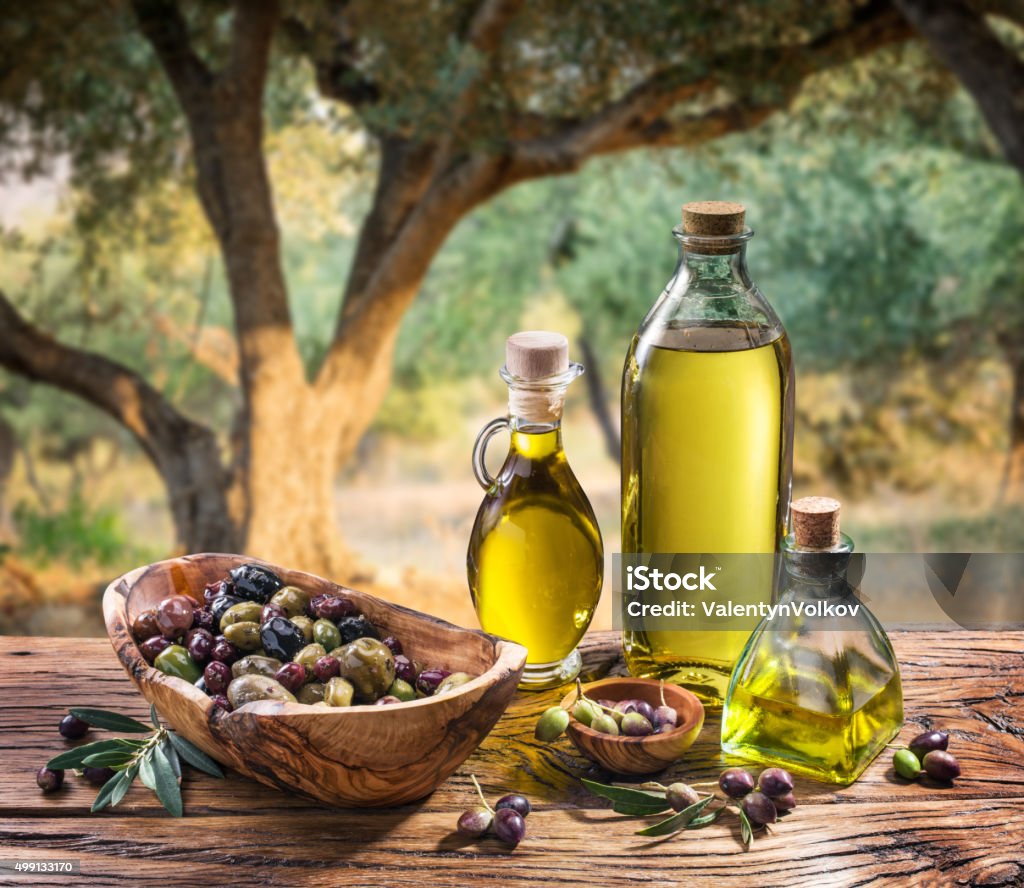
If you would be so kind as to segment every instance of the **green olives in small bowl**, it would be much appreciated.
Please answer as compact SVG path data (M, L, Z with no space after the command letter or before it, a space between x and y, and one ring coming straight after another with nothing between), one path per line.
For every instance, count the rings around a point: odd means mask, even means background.
M233 555L210 554L178 557L131 571L109 585L102 600L109 639L129 676L167 724L216 760L260 782L338 806L393 806L421 799L443 782L481 743L511 701L525 665L526 648L487 633L466 629L311 575ZM196 604L194 615L182 607L181 626L143 657L144 640L132 636L135 619L172 596L189 596ZM240 600L261 605L258 618L230 620L222 631L217 619L240 602L222 601L234 590ZM216 699L188 679L208 666L220 689L229 675L229 698ZM360 623L374 630L333 648L334 635L322 620L334 625ZM422 696L416 679L425 667L450 679L443 692ZM172 646L178 648L160 662L166 671L154 667L155 658ZM257 616L254 607L236 610L238 617ZM285 619L302 631L286 632ZM274 632L259 634L273 620ZM370 637L373 632L396 648ZM392 705L373 705L385 697Z

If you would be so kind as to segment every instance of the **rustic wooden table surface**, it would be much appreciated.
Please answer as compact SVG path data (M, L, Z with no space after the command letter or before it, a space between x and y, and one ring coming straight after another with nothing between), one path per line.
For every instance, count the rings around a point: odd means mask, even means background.
M896 634L893 639L902 666L907 718L903 740L931 726L947 729L965 775L952 788L895 779L887 755L879 758L855 786L838 791L810 781L798 781L799 808L744 852L732 817L705 829L654 841L633 835L637 823L610 812L606 803L581 789L579 776L607 779L564 741L545 747L532 739L537 714L557 699L557 692L519 695L489 738L450 780L420 804L385 810L327 810L232 774L222 781L188 770L184 779L185 818L167 817L150 792L136 785L117 809L90 815L95 788L70 774L62 790L44 796L33 782L35 769L69 744L56 731L58 720L73 705L103 707L144 718L148 707L123 672L106 639L0 638L0 859L74 859L81 862L79 879L0 875L0 884L287 886L496 885L713 885L717 886L1024 885L1024 633L963 634ZM505 791L520 790L534 801L526 839L513 853L492 839L472 844L452 832L459 812L474 804L473 772L492 800ZM660 779L713 780L725 762L718 749L718 719L710 716L703 734L686 758ZM583 646L588 677L622 670L616 636L597 632Z

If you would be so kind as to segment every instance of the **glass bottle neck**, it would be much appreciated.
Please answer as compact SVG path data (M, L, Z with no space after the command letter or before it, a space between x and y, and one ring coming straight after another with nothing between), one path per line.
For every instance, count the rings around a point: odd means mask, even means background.
M691 287L702 283L731 285L730 290L738 285L745 290L753 285L746 263L746 244L739 245L730 252L716 254L703 252L685 243L680 243L677 273L685 275Z
M543 459L561 452L563 448L560 421L542 424L522 421L515 417L510 417L511 443L512 452L532 460Z

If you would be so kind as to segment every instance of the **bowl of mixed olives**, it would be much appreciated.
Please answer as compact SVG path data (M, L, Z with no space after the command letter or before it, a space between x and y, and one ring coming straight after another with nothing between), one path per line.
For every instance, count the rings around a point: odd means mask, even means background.
M421 798L439 785L482 741L509 704L525 664L526 648L482 632L464 629L311 575L232 555L193 555L162 562L128 573L107 587L103 609L112 644L133 681L171 726L222 763L268 784L338 805L395 805Z
M570 739L582 754L612 773L643 775L662 770L680 759L696 740L703 726L705 713L702 703L694 694L676 685L651 679L612 677L583 686L583 698L575 689L563 698L561 706L569 715L565 729Z

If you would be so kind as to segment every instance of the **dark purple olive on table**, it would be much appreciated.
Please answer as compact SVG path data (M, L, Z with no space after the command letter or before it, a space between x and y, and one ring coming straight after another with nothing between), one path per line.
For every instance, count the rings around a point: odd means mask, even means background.
M773 767L762 771L758 779L758 788L766 795L772 798L790 793L794 787L793 777L784 769Z
M361 638L379 639L379 631L362 615L346 616L336 623L341 636L342 644L346 644Z
M306 644L305 637L301 629L285 617L274 617L261 627L259 635L262 646L268 656L284 661L291 660Z
M914 753L919 759L923 759L929 752L936 751L944 751L948 749L949 738L948 733L937 731L931 731L920 734L912 739L908 745L910 751Z
M754 791L745 796L741 804L742 809L753 825L767 825L777 821L777 810L771 799L762 792Z
M63 785L65 773L64 770L52 769L45 767L41 767L36 774L36 782L40 789L45 793L56 791Z
M493 819L492 814L484 808L480 808L466 811L460 816L457 825L458 833L469 838L479 838L486 834L492 823Z
M274 593L283 588L285 584L277 575L267 568L257 564L243 564L229 571L234 588L234 594L240 598L261 603L266 603Z
M193 627L204 629L214 634L215 626L216 622L209 607L202 607L193 611Z
M307 675L305 667L298 663L290 662L283 665L279 668L273 677L287 690L294 694L298 692L306 682Z
M797 803L794 795L792 791L772 798L772 801L779 813L786 812L796 807Z
M666 726L670 729L675 727L678 722L678 714L676 710L666 705L657 707L654 711L654 716L651 722L657 730Z
M181 635L192 626L194 606L191 599L183 595L174 595L162 600L157 607L155 619L160 632L167 638L174 638Z
M402 655L404 651L401 642L394 636L389 635L382 640L382 643L395 655Z
M107 767L87 767L82 768L82 775L90 783L96 785L101 785L107 782L115 773L114 769Z
M136 640L141 641L161 633L156 618L156 608L151 608L141 612L134 620L132 624L132 632Z
M401 654L394 655L396 673L396 677L410 684L415 684L417 672L414 666L408 658Z
M374 705L380 706L383 705L390 705L403 702L399 698L393 695L386 695L374 701Z
M273 602L269 602L263 606L260 617L260 624L262 625L268 622L275 617L280 617L287 618L287 613L281 605Z
M325 619L336 622L351 615L355 612L355 607L350 599L331 595L316 596L310 603L311 616L320 619ZM355 639L346 639L347 642Z
M923 767L928 776L938 781L950 782L961 775L961 768L957 759L949 753L943 750L932 750L925 755L922 762Z
M59 722L59 732L64 738L73 740L79 739L87 733L90 727L88 723L80 719L73 715L68 714Z
M208 663L205 668L204 675L207 690L211 695L222 694L226 691L228 685L233 677L231 668L226 663L214 660Z
M216 636L214 645L211 651L211 659L216 661L223 662L230 665L240 659L242 652L223 636Z
M524 818L528 816L532 809L529 800L524 796L517 794L507 794L499 799L495 805L495 810L500 810L508 808L517 812Z
M620 727L620 733L625 736L638 737L647 736L653 733L653 727L650 721L637 711L632 711L624 715Z
M329 655L318 658L315 662L313 668L313 672L318 681L326 684L330 679L340 674L340 661L335 657Z
M232 595L222 595L214 600L210 606L211 611L215 621L216 627L220 627L220 620L224 613L231 607L242 602L244 600Z
M493 832L500 841L514 848L522 841L526 834L525 820L517 811L510 808L503 808L495 812L493 822Z
M755 789L756 781L752 774L744 769L738 768L731 768L722 772L719 778L719 786L725 795L735 799L744 797Z
M667 789L665 794L667 802L674 811L678 812L697 803L701 800L701 796L695 789L684 783L672 783Z
M164 650L171 645L171 641L161 635L157 635L149 638L142 642L139 646L140 651L145 659L151 664L155 662L157 656Z
M211 699L214 706L218 707L227 712L232 711L232 707L227 697L222 694L214 694Z
M203 665L209 660L215 641L214 635L208 629L200 628L192 628L185 637L185 646L195 662L199 665Z
M440 684L451 672L441 669L425 669L415 678L415 686L418 691L428 696L432 695Z

